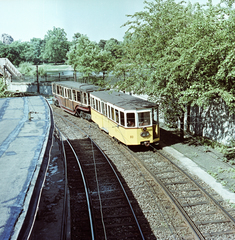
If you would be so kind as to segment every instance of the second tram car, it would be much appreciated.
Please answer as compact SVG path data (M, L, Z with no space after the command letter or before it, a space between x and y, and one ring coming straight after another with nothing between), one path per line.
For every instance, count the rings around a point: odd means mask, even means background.
M53 82L52 85L52 92L54 96L54 105L59 106L64 110L74 115L82 117L87 119L90 120L90 92L101 90L105 90L95 85L70 81L61 81L59 82Z
M129 95L120 92L110 91L100 91L98 92L93 92L90 94L91 102L91 119L98 124L101 129L107 132L110 136L115 138L126 145L144 145L148 146L152 143L159 142L160 138L160 133L158 117L158 105L142 99Z

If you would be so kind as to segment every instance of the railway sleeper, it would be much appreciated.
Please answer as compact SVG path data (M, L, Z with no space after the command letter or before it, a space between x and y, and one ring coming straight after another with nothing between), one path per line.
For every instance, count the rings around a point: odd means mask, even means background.
M180 182L175 182L165 183L163 184L167 186L168 185L174 185L183 184L187 184L191 182L188 181L178 181Z
M201 221L195 222L196 225L200 225L215 224L220 224L221 223L232 222L228 219L220 219L216 220L212 220L206 221Z
M235 230L227 230L226 231L214 232L206 233L202 234L206 237L211 236L217 236L230 234L234 234L235 232Z
M115 208L121 208L119 209L124 208L128 208L130 207L126 204L115 204L117 205L113 205L109 206L111 205L106 206L102 206L102 209L112 209L113 210ZM100 209L99 205L98 207L93 207L94 209L99 210Z

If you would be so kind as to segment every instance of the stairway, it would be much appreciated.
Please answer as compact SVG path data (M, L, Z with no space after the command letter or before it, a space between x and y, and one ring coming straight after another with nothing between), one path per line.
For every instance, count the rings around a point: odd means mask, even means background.
M22 77L22 75L12 63L6 58L0 58L0 71L3 76L4 76L4 72L7 78L15 77L20 78Z

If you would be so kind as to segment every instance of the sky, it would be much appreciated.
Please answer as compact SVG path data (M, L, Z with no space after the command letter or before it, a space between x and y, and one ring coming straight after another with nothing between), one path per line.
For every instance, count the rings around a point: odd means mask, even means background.
M106 40L113 38L122 41L127 27L120 27L125 23L131 19L125 15L132 15L136 12L143 11L145 5L143 0L0 0L0 7L1 11L0 16L0 36L4 33L11 35L14 40L28 41L34 37L43 39L48 30L52 30L54 27L64 29L67 34L68 41L71 41L74 33L80 33L86 35L92 41L98 42L102 39ZM198 2L201 3L205 3L205 0L191 0L192 3ZM213 0L214 5L215 4L219 3L219 0Z

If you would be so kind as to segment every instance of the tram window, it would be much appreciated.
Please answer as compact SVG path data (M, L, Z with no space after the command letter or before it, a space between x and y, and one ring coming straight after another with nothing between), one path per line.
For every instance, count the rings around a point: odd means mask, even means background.
M115 109L111 107L111 119L114 120L115 120L114 110Z
M64 88L62 86L61 90L61 94L64 98Z
M138 116L139 126L151 125L150 124L150 112L140 112L139 114L138 112Z
M94 109L95 108L94 103L94 98L91 98L91 107Z
M67 99L68 95L67 90L65 87L64 91L64 95Z
M101 102L101 113L104 114L104 102Z
M99 100L98 103L98 111L101 112L101 105Z
M81 102L79 101L81 101L81 96L79 91L77 91L77 101Z
M71 92L71 90L69 89L67 90L68 96L69 97L67 98L72 99Z
M121 112L120 110L120 115L121 125L124 126L125 125L124 118L124 112Z
M130 127L134 127L135 125L135 114L133 113L127 113L127 126Z
M158 112L157 108L154 109L153 107L152 112L152 118L153 124L157 124L158 122Z
M119 122L119 113L117 109L115 109L116 121L118 124Z
M110 110L110 106L108 106L108 117L111 118L110 115L111 117Z
M84 104L87 104L87 94L85 92L83 96L84 100Z
M57 84L57 94L59 94L59 86Z
M77 101L76 95L77 97L76 92L75 90L72 90L73 98L74 101Z
M95 109L98 110L98 102L99 101L95 100Z
M107 104L105 102L104 107L104 115L107 116Z
M88 105L90 105L90 94L89 93L87 94L88 98Z

